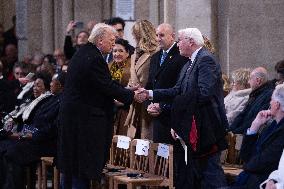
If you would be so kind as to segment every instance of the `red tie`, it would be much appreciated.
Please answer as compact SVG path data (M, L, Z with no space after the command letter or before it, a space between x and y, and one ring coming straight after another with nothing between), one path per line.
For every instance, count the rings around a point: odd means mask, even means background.
M196 123L194 115L192 118L192 124L191 129L189 134L189 138L191 146L193 151L194 151L198 150L196 149L197 147L197 143L198 137Z

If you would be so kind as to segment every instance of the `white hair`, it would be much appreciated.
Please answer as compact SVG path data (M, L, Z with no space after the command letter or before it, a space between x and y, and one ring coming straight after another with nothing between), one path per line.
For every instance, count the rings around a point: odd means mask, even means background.
M107 32L109 31L114 34L115 34L116 36L117 32L112 26L102 23L99 23L94 26L88 39L89 42L94 43Z
M280 108L283 112L284 110L284 84L280 84L276 86L274 91L272 95L272 99L279 102L280 106Z
M197 44L195 45L202 46L204 45L204 40L202 35L199 29L195 28L185 28L187 29L182 29L178 31L178 34L183 34L185 38L189 38L193 39L193 41Z

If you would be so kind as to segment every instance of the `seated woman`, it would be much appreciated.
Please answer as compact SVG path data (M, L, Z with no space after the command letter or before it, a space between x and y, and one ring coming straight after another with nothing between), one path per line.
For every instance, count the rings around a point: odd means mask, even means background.
M250 74L250 69L241 68L232 72L232 89L230 93L224 98L224 102L225 106L226 114L228 121L229 125L231 124L236 117L244 108L249 98L249 95L251 91L250 87L248 82Z
M243 143L241 148L240 157L244 162L243 168L244 170L238 177L235 185L241 188L258 189L260 184L267 179L270 173L277 168L284 146L284 84L279 84L273 92L270 103L271 109L267 110L260 111L251 125L248 129L244 138ZM267 123L267 126L260 132L262 125ZM270 121L272 118L272 122Z
M7 132L7 139L0 141L0 189L6 186L5 182L5 178L9 180L8 175L9 174L2 172L9 169L6 169L3 163L3 159L13 147L18 145L22 142L21 139L25 137L25 135L31 132L37 133L37 129L30 127L26 126L31 124L39 111L41 111L44 103L51 97L51 93L49 91L49 84L51 79L50 75L43 73L39 73L36 77L35 83L33 89L35 99L32 102L25 106L22 106L19 111L15 111L13 115L10 115L11 120L6 121L10 123L6 123L5 128ZM24 156L21 155L16 158L23 159L28 158L32 154L27 154ZM9 185L5 188L22 188ZM38 138L40 137L35 137Z
M125 87L127 86L130 76L130 64L131 66L130 59L130 46L127 40L126 40L119 38L115 41L115 45L112 52L113 54L113 60L112 62L108 64L113 80L117 81ZM125 121L128 113L129 107L125 107L121 102L115 101L116 106L117 108L115 117L114 128L114 134L122 135L126 135L127 133L127 127L124 126Z

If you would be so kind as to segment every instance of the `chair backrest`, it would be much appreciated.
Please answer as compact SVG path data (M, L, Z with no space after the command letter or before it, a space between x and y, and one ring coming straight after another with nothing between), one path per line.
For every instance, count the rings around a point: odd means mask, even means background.
M142 171L145 172L149 172L149 153L149 148L151 141L146 139L135 139L131 141L130 154L130 168L136 170ZM142 147L141 145L142 142ZM144 155L147 154L148 154L148 155ZM146 154L143 154L144 153Z
M171 188L173 188L173 168L174 170L173 163L173 146L168 144L154 143L152 143L150 147L150 161L150 173L156 175L160 176L165 177L168 179L168 186Z
M117 135L113 136L111 148L110 153L110 162L108 162L112 165L125 167L129 167L130 165L130 146L131 140L129 137L121 135ZM129 143L129 147L127 150L127 140ZM122 146L121 143L124 143Z

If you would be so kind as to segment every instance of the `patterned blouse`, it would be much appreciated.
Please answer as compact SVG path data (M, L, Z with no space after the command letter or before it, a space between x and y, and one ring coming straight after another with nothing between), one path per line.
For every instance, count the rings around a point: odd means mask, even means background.
M110 74L111 72L112 79L118 81L120 84L121 82L121 80L123 76L123 69L125 68L127 61L125 61L121 63L114 62L111 66L110 69Z

